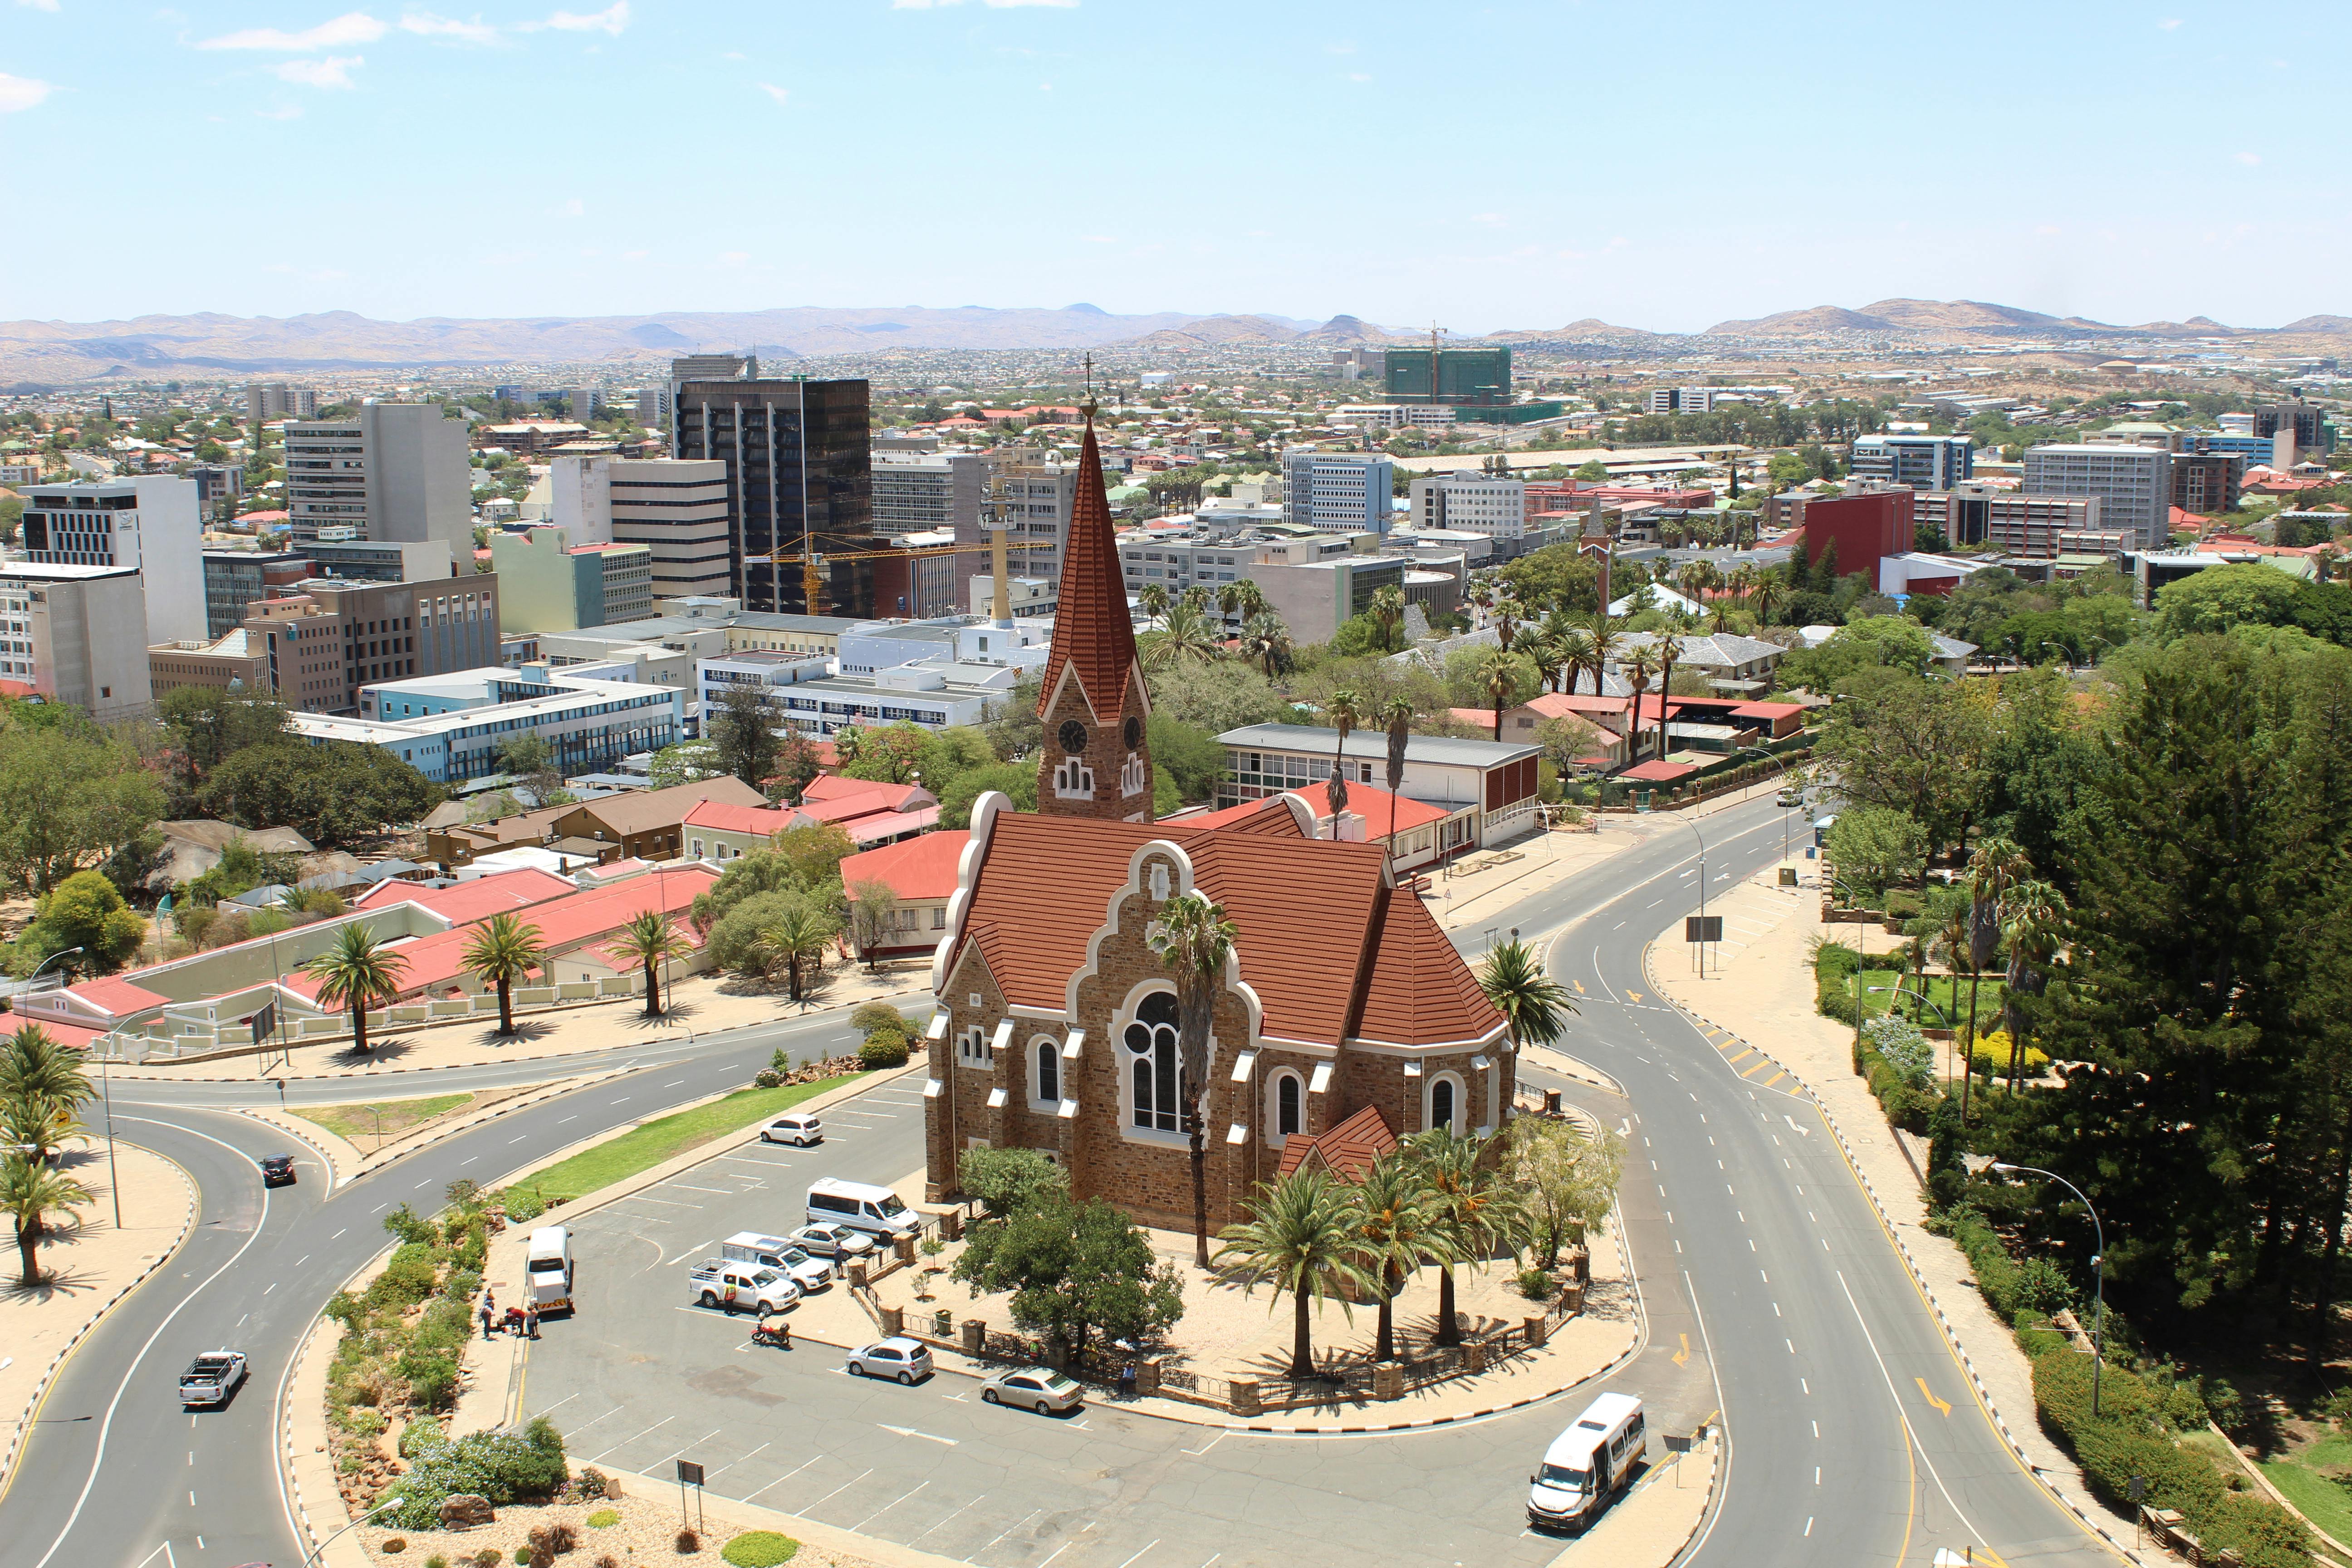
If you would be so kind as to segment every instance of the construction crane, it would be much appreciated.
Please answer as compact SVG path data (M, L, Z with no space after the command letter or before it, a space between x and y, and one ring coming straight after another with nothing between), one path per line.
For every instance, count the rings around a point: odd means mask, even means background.
M947 555L972 552L970 545L950 544L854 551L777 552L757 558L777 567L797 564L801 570L805 614L821 615L825 565L836 562ZM991 550L995 561L995 578L1000 601L996 606L998 619L1009 618L1010 609L1002 601L1009 587L1003 555L1010 551L1053 550L1055 541L1013 542L1006 540L1003 527L991 527Z

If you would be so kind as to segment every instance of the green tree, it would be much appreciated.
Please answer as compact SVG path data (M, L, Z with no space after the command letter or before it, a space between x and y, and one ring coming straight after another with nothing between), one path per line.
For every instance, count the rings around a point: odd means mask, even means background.
M777 767L780 748L773 728L775 717L767 703L761 688L750 684L730 685L721 695L718 712L706 718L705 733L714 750L718 768L756 789L761 789Z
M898 901L895 890L887 882L869 878L849 887L853 939L866 959L870 972L878 973L879 952L896 929Z
M1222 624L1186 598L1171 605L1159 619L1160 626L1139 637L1139 654L1146 671L1157 672L1189 663L1212 663L1223 654L1225 634Z
M118 968L137 953L145 938L146 923L137 912L128 908L119 889L103 875L95 870L77 872L39 900L35 921L20 935L16 946L16 968L27 975L53 955L76 948L80 952L51 967L68 973L103 973Z
M289 734L292 710L271 692L235 692L209 687L183 687L157 698L156 708L170 745L175 785L184 797L192 797L206 777L224 761L247 746L267 743Z
M1040 1151L1023 1149L966 1148L958 1160L958 1186L966 1196L980 1202L989 1220L1004 1221L1059 1194L1066 1196L1069 1177L1066 1169Z
M715 748L707 742L682 742L656 751L649 763L648 775L651 787L660 789L725 775L727 771L718 765Z
M1817 754L1836 771L1849 803L1885 806L1905 813L1927 833L1928 853L1964 845L1982 815L1992 785L1986 768L1997 734L1990 690L1981 683L1931 683L1898 677L1870 694L1838 702L1824 727Z
M1135 1342L1164 1331L1183 1313L1181 1278L1173 1267L1159 1264L1147 1236L1118 1209L1097 1198L1076 1204L1062 1187L1038 1186L1025 1194L1020 1207L975 1227L951 1274L971 1285L974 1294L1010 1292L1010 1311L1017 1328L1056 1338L1074 1356L1083 1352L1090 1334Z
M1394 1359L1393 1305L1406 1278L1441 1249L1444 1242L1435 1234L1425 1185L1412 1161L1400 1150L1391 1150L1374 1158L1348 1195L1351 1210L1349 1219L1357 1260L1374 1282L1379 1303L1373 1361L1385 1362Z
M970 827L971 808L980 795L992 790L1005 794L1018 811L1036 810L1036 768L1030 763L1003 763L961 773L940 794L941 827L960 830ZM1160 721L1156 713L1152 722Z
M792 900L757 931L757 948L771 967L782 965L786 974L789 996L794 1003L803 999L804 979L822 973L824 949L839 930L830 916L805 899L784 895Z
M691 951L665 911L648 909L633 917L612 942L611 951L617 956L640 965L644 975L645 994L644 1017L660 1016L665 1010L660 985L661 965Z
M2236 624L2293 625L2300 584L2296 578L2263 563L2212 566L2165 585L2154 595L2158 634L2168 639L2197 633L2225 631Z
M1146 942L1174 980L1178 1006L1178 1032L1184 1129L1188 1136L1193 1194L1196 1267L1209 1268L1205 1152L1205 1121L1202 1107L1209 1075L1209 1037L1215 1002L1223 990L1238 930L1222 907L1197 891L1186 890L1167 900L1147 928Z
M937 737L919 727L903 721L894 724L863 729L858 733L856 758L842 767L843 776L888 784L908 784L919 771L929 780L932 770L927 766L937 749Z
M499 770L529 788L535 807L568 803L572 798L564 788L563 773L557 763L555 749L542 735L527 731L512 734L499 743L497 755Z
M1838 690L1858 668L1896 669L1916 676L1923 674L1936 658L1930 634L1916 622L1900 616L1869 616L1839 628L1816 648L1798 650L1784 658L1777 679L1786 687L1801 685L1822 694Z
M329 1005L347 1008L352 1016L355 1048L364 1055L369 1049L366 1030L367 1009L397 996L408 963L404 956L383 946L367 926L354 921L339 929L334 945L306 963L303 970L318 983L319 999Z
M412 766L376 745L341 742L314 745L284 739L248 746L231 755L214 771L198 791L198 803L215 816L246 828L289 826L321 848L341 847L375 837L388 828L419 822L446 794Z
M511 912L498 912L476 928L461 956L467 971L496 989L499 1012L499 1034L509 1037L515 1033L510 1003L510 987L516 980L527 979L531 971L544 967L547 956L539 926L523 923Z
M1272 1287L1276 1302L1286 1292L1294 1305L1294 1344L1288 1375L1297 1381L1314 1376L1310 1313L1316 1301L1336 1299L1351 1321L1353 1295L1380 1288L1365 1268L1349 1194L1319 1169L1308 1169L1262 1185L1247 1207L1248 1220L1223 1228L1214 1263L1230 1267L1247 1290L1262 1283Z
M1478 1267L1500 1250L1515 1250L1525 1226L1525 1213L1517 1194L1503 1183L1494 1163L1487 1157L1487 1141L1441 1127L1412 1136L1404 1145L1428 1194L1433 1233L1442 1243L1437 1344L1457 1344L1463 1336L1455 1307L1454 1262Z
M12 1216L20 1259L20 1285L29 1288L41 1282L38 1250L42 1238L57 1226L51 1216L63 1214L70 1218L73 1210L93 1204L95 1198L81 1183L48 1165L13 1152L0 1159L0 1204Z
M1623 1141L1613 1133L1588 1134L1570 1121L1523 1115L1510 1121L1505 1164L1506 1179L1521 1194L1528 1209L1531 1237L1538 1251L1538 1266L1548 1269L1556 1265L1560 1248L1603 1224L1616 1200L1624 1151Z
M804 824L780 831L772 837L772 847L790 864L804 887L814 889L839 882L841 860L856 852L855 842L838 823Z
M1483 993L1505 1020L1515 1053L1528 1044L1554 1045L1565 1035L1566 1018L1578 1013L1567 988L1549 973L1537 950L1516 938L1496 945L1476 973Z
M1226 765L1225 749L1214 734L1156 710L1148 721L1147 738L1156 775L1171 780L1182 802L1196 802L1213 799Z
M77 714L50 722L10 721L0 732L0 874L33 893L47 893L78 871L98 866L148 830L164 811L165 792L128 747L110 740Z
M1912 816L1894 807L1859 805L1840 812L1827 837L1824 853L1841 879L1877 896L1891 887L1911 884L1920 877L1929 852L1928 835Z

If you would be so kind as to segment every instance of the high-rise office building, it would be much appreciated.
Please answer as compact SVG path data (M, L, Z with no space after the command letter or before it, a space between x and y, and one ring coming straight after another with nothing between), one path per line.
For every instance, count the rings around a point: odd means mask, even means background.
M741 599L749 610L813 614L803 589L803 558L806 552L854 554L872 550L868 383L857 380L687 380L675 381L671 457L724 463L728 486L730 596ZM875 613L872 561L840 558L821 568L819 612L864 616Z
M1511 400L1511 350L1507 347L1415 349L1390 348L1384 350L1383 378L1386 395L1391 402L1482 406L1507 405Z
M2169 508L2172 503L2171 453L2159 447L2096 443L2053 443L2025 448L2022 492L2031 495L2098 496L2101 500L2101 522L2105 529L2129 531L2137 548L2147 549L2163 545L2169 538Z
M492 563L501 582L500 628L503 633L555 633L652 618L652 554L646 545L576 540L562 527L534 527L520 532L499 531L491 538Z
M369 541L442 541L455 560L470 560L473 546L468 447L465 422L445 417L440 405L369 402L344 419L288 423L286 433L288 524L298 548L331 527L349 526Z
M1007 545L1025 547L1011 552L1011 568L1024 576L1058 583L1063 570L1075 500L1082 479L1078 464L1063 462L1038 447L1000 447L984 454L990 499L1006 525ZM974 530L970 541L983 547L991 543L984 531ZM966 536L960 529L957 542L966 542Z
M875 452L872 464L872 503L874 530L877 536L944 530L953 531L959 542L976 536L987 482L988 461L982 454L883 450Z
M271 682L288 706L308 712L357 713L362 685L496 665L499 662L499 586L496 574L472 574L404 584L357 583L312 579L287 597L255 604L244 626L248 648L267 653Z
M1704 387L1654 388L1647 396L1646 413L1653 415L1703 413L1712 412L1719 394L1718 389Z
M576 545L609 542L645 545L650 552L652 597L658 599L730 595L729 476L726 465L718 459L632 458L593 456L554 458L550 473L551 501L548 521L565 530Z
M314 389L290 387L285 383L248 383L246 393L248 422L257 425L270 419L315 417L318 406L318 395Z
M1528 486L1524 480L1483 472L1431 475L1410 481L1411 512L1416 529L1448 531L1478 534L1493 539L1517 541L1526 532Z
M1909 434L1874 434L1859 437L1852 443L1851 462L1853 478L1875 479L1927 490L1948 490L1972 478L1973 445L1970 437Z
M129 479L33 487L27 490L21 527L26 561L37 566L67 565L131 570L140 577L145 600L145 632L159 639L198 638L206 635L206 614L201 516L194 482L171 476L142 476Z
M2202 515L2211 515L2234 509L2239 502L2247 459L2235 452L2174 452L2171 460L2171 505Z
M1293 449L1284 454L1284 522L1329 531L1385 533L1390 530L1392 512L1393 463L1382 454L1335 453Z
M28 684L46 700L82 708L100 721L140 717L152 702L143 593L138 570L100 565L42 564L12 560L0 566L0 678Z
M2326 411L2298 397L2284 403L2258 405L2253 414L2252 435L2262 438L2274 438L2283 433L2291 433L2297 453L2331 452L2335 428L2328 423Z

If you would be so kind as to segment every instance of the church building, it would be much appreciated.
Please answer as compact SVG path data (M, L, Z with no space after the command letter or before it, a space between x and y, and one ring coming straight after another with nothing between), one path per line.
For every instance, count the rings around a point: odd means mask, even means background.
M1173 977L1149 947L1146 931L1167 900L1195 889L1223 907L1238 932L1213 1016L1204 1115L1212 1229L1240 1220L1255 1188L1345 1122L1351 1142L1447 1126L1469 1133L1499 1126L1514 1100L1516 1064L1504 1023L1433 917L1396 879L1381 846L1317 837L1307 801L1284 794L1215 829L1152 825L1148 694L1120 572L1089 413L1051 654L1043 676L1037 812L1022 814L993 791L976 801L932 974L936 1004L926 1097L927 1198L951 1197L961 1152L973 1147L1038 1148L1066 1166L1076 1196L1108 1198L1147 1225L1190 1230L1192 1189Z

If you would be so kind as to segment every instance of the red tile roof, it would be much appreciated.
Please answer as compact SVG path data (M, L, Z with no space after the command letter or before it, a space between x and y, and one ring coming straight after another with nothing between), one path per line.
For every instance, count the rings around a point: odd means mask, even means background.
M1406 1034L1420 1042L1486 1038L1502 1023L1417 899L1391 896L1382 880L1387 856L1380 845L1272 837L1251 832L1097 821L1005 811L997 816L976 878L962 939L978 942L998 984L1013 1004L1058 1009L1066 1004L1067 981L1082 965L1112 890L1124 884L1134 850L1156 837L1176 844L1192 859L1198 889L1223 906L1235 925L1241 973L1263 1005L1265 1036L1336 1044L1360 1034L1359 1015L1378 1018L1383 1038ZM1411 973L1403 981L1377 973L1393 962ZM1399 985L1429 991L1427 997L1400 995Z
M374 910L404 902L415 902L458 924L521 908L577 890L572 881L540 869L526 868L464 881L449 888L431 888L416 883L387 879L352 903L351 908Z
M68 989L106 1015L119 1019L137 1011L166 1005L173 998L145 989L124 976L113 976L81 981Z
M1449 809L1403 797L1359 783L1349 784L1348 812L1362 816L1375 837L1385 837L1391 830L1390 805L1395 803L1394 831L1402 832L1439 821L1453 814ZM1184 818L1173 825L1188 828L1238 828L1249 825L1250 831L1286 831L1272 821L1259 824L1256 819L1266 812L1265 801L1253 801ZM1305 803L1312 816L1328 820L1329 805L1322 784L1312 784L1287 792ZM1286 809L1277 814L1282 822L1296 825Z
M1137 665L1136 644L1093 425L1089 417L1082 443L1052 645L1042 676L1039 712L1046 711L1066 667L1073 668L1097 719L1112 722L1123 710L1128 682Z
M1311 1159L1318 1161L1335 1178L1350 1183L1360 1181L1375 1159L1396 1149L1400 1141L1378 1106L1369 1104L1315 1138L1293 1133L1286 1142L1278 1173L1288 1177Z
M1731 717L1765 719L1776 721L1807 711L1805 704L1788 702L1752 702L1735 707L1729 710Z
M1652 783L1674 783L1699 772L1698 766L1653 759L1626 769L1616 775L1619 779Z
M45 1019L32 1019L15 1015L0 1016L0 1038L13 1039L21 1029L29 1025L37 1026L50 1039L68 1047L84 1048L107 1031Z
M887 884L901 900L947 899L954 893L961 856L971 837L968 830L950 830L926 834L847 857L840 863L843 884L854 902L857 883L873 880Z

